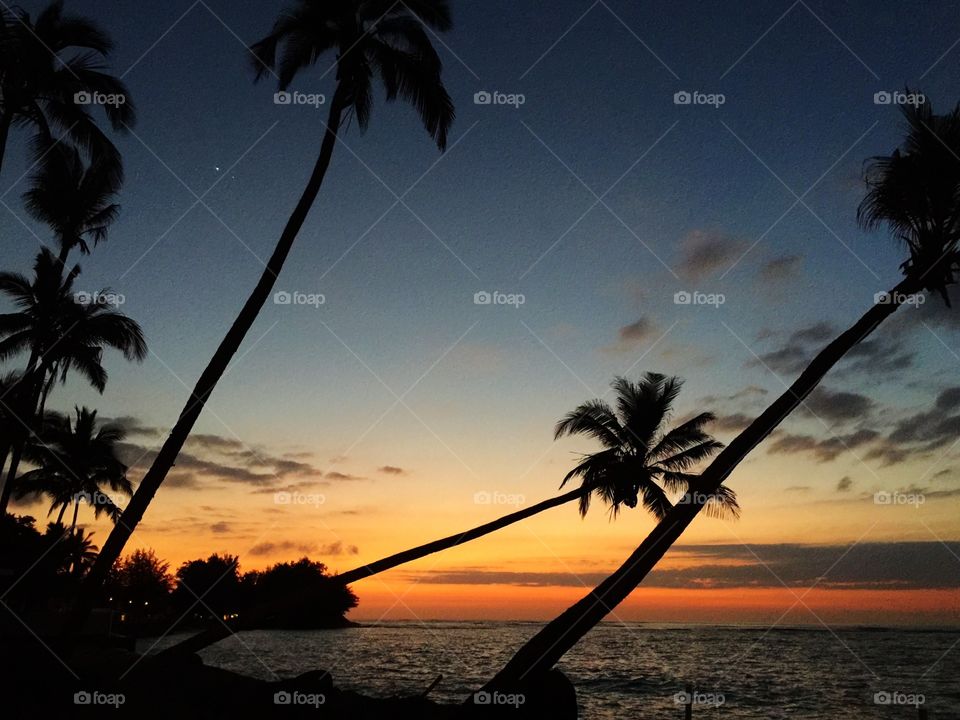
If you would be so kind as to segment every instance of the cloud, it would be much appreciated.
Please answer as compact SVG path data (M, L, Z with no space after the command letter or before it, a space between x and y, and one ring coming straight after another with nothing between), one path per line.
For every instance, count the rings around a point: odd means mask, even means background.
M271 485L250 490L250 494L260 495L261 494L271 495L284 492L289 493L298 493L315 489L317 485L325 485L328 483L307 482L291 483L283 485Z
M874 405L873 401L864 395L856 393L840 391L835 392L827 388L818 388L805 400L805 405L815 416L825 420L836 422L863 418L873 409Z
M960 412L949 414L950 410L960 410L960 388L952 387L939 392L933 409L913 414L895 423L883 446L872 451L868 457L881 459L888 465L898 464L914 457L921 457L952 444L960 437Z
M135 436L158 437L162 436L162 431L158 428L143 424L139 419L133 416L119 416L115 418L104 418L104 424L114 424L120 426L125 432L127 436Z
M744 413L735 413L727 415L718 415L711 427L713 430L723 432L739 432L745 429L752 422L754 418Z
M322 556L332 556L355 555L359 554L359 548L355 545L347 545L340 541L336 541L319 547L317 553Z
M926 542L861 543L854 545L812 545L792 544L742 545L700 545L678 546L671 551L670 559L682 561L682 567L656 567L644 581L644 587L701 588L790 587L805 588L815 585L825 589L929 589L960 588L960 566L954 559L960 552L960 542ZM550 586L570 586L595 585L607 576L602 573L526 572L491 571L481 568L465 568L459 570L427 572L416 576L421 582L447 584Z
M914 453L910 450L903 448L899 448L888 446L878 446L870 450L864 457L865 460L880 460L884 466L893 466L905 462L910 459Z
M790 342L799 344L822 343L832 339L837 335L837 331L829 324L825 322L819 322L796 331L790 337Z
M950 411L960 409L960 387L951 387L940 392L935 403L937 408L943 411Z
M622 327L618 330L618 341L612 345L601 348L602 351L618 353L630 351L639 344L651 339L655 339L659 331L657 326L649 317L641 317L636 321Z
M400 475L405 474L406 471L404 469L397 466L385 465L378 468L378 471L382 473L394 475Z
M842 372L851 375L865 376L899 372L910 368L914 365L915 354L912 350L908 349L903 339L890 335L883 335L864 341L853 347L847 354L842 366Z
M330 471L325 474L325 478L332 480L347 481L363 479L359 476L343 473L336 471Z
M281 541L279 542L265 542L255 545L248 550L249 554L256 556L274 555L282 553L302 553L306 554L311 552L315 546L311 544L298 543L291 541Z
M226 522L221 521L213 524L209 526L210 531L217 534L221 534L230 532L231 528L230 524Z
M239 439L201 433L190 436L176 459L176 464L167 481L170 486L188 489L202 489L217 481L262 486L270 486L296 478L317 479L323 477L323 472L312 464L292 459L286 455L270 453L266 448L250 446ZM126 441L118 444L118 454L135 475L144 473L157 456L157 449L151 445ZM154 437L159 431L137 422L134 418L122 418L124 427L133 429L129 434L141 437Z
M294 552L299 553L312 553L322 556L333 556L356 555L360 552L356 545L346 545L339 541L317 547L315 544L305 543L298 543L293 541L285 540L286 541L260 543L250 548L249 554L260 556Z
M757 274L759 280L763 283L769 285L775 285L796 276L802 264L803 260L802 256L798 255L784 255L775 258L764 263L759 270Z
M835 330L828 324L820 322L794 331L779 348L761 355L759 361L755 360L749 361L748 365L753 366L763 364L778 372L794 374L803 370L812 358L817 348L836 335ZM773 335L768 333L767 338Z
M769 391L762 387L755 385L750 385L732 394L726 395L708 395L701 398L700 403L707 406L714 406L723 402L734 402L758 400L769 395Z
M845 492L849 491L852 487L853 483L853 479L848 475L841 478L838 482L836 488L838 492Z
M777 434L774 440L767 448L768 454L788 454L811 453L821 462L827 462L835 459L847 451L856 449L872 442L881 436L876 430L862 429L850 433L838 435L824 439L819 439L811 436L782 432Z
M912 367L916 354L906 346L904 338L895 333L887 333L864 341L850 349L841 362L840 371L847 375L860 376L898 372ZM791 333L779 347L759 355L759 360L751 360L746 363L748 367L764 365L779 373L794 375L804 370L812 359L832 340L840 334L839 330L824 322L818 322ZM769 332L764 339L771 339Z
M678 275L685 280L691 282L701 282L720 272L725 272L734 266L746 248L746 244L742 241L711 231L694 230L686 235L680 242L681 258L677 268Z

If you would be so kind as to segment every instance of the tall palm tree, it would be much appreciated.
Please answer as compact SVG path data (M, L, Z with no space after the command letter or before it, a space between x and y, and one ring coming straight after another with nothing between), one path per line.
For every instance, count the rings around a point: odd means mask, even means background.
M345 585L440 551L463 544L562 504L578 501L581 516L586 516L593 494L608 505L612 516L616 517L622 504L633 509L639 502L659 520L673 507L668 495L701 488L697 477L688 471L723 447L704 431L704 426L715 418L711 413L703 413L669 430L664 429L682 385L682 380L648 372L639 382L617 377L611 385L616 395L616 410L600 399L583 403L558 422L555 428L555 440L567 435L585 435L600 441L603 449L585 456L563 479L561 487L575 477L582 479L579 488L471 529L387 557L335 576L337 581ZM172 647L170 653L194 652L225 637L240 625L219 624ZM735 495L725 487L707 495L708 512L716 516L740 514ZM244 613L244 622L255 623L261 614L268 615L278 610L272 606ZM306 595L290 599L287 608L315 603L315 598Z
M119 152L97 125L89 110L93 105L83 103L83 94L100 97L109 96L118 100L102 105L108 120L114 129L122 132L135 124L136 112L127 88L121 80L109 74L103 62L112 49L112 40L95 23L81 16L64 14L62 0L56 0L40 12L34 21L24 10L4 4L0 16L0 169L3 161L10 128L14 126L30 127L35 131L35 153L41 155L55 142L57 133L65 133L78 146L108 167L118 181L122 176L122 165Z
M940 295L949 306L948 288L957 282L960 264L960 105L944 115L935 115L929 102L916 107L904 106L906 137L902 147L887 156L870 159L865 171L866 195L858 209L858 220L865 230L886 226L894 237L908 253L901 269L905 278L851 327L821 351L788 390L775 401L723 450L701 475L702 488L708 492L717 489L744 458L795 410L844 356L915 295L927 291ZM703 508L702 498L688 493L687 502L677 504L616 571L527 642L491 682L490 687L509 687L545 672L642 581Z
M19 498L44 495L51 500L49 514L60 508L56 523L61 524L66 510L73 505L73 516L70 532L76 528L80 503L85 502L91 505L97 518L106 513L115 522L119 521L120 509L106 493L105 488L132 496L133 488L126 475L127 467L117 456L117 445L126 435L120 426L112 424L97 426L97 411L77 407L73 420L58 413L48 413L38 442L34 444L31 458L38 467L21 475L16 481L15 495Z
M329 53L335 54L336 83L318 157L306 186L289 219L259 281L198 380L177 421L124 512L122 522L115 526L104 545L75 610L78 618L87 613L97 587L104 580L170 469L209 397L271 293L290 250L323 184L343 120L354 117L361 130L366 129L371 117L374 77L383 83L388 101L400 98L412 104L439 149L444 151L455 112L441 77L442 64L423 25L445 32L452 25L447 0L412 0L403 3L386 0L343 0L323 3L302 0L280 16L269 35L252 47L257 79L269 72L277 76L280 90L285 92L300 70L308 68Z
M5 439L11 449L10 466L0 499L0 514L5 512L24 445L34 427L39 405L52 380L64 380L70 371L78 372L99 392L103 392L108 376L102 364L103 350L109 348L120 351L128 361L142 361L146 355L146 343L140 326L124 314L104 303L79 301L73 289L80 270L78 265L64 275L58 258L45 248L37 256L32 279L18 273L0 272L0 292L16 306L15 312L0 314L0 361L22 354L29 356L21 383L23 387L14 403L2 402L13 418L13 432Z
M26 208L33 218L46 224L54 233L59 249L59 263L65 267L68 254L75 247L83 254L89 254L92 246L106 239L110 226L118 216L120 206L112 201L120 186L108 163L97 157L89 164L85 163L78 149L65 143L57 143L44 157L31 179L31 187L23 196Z

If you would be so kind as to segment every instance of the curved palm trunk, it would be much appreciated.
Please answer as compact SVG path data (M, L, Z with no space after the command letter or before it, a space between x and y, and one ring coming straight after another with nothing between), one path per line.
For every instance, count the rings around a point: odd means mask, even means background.
M578 500L585 491L581 487L565 494L552 498L471 529L397 553L335 576L337 580L346 585L429 555L469 542L549 509ZM241 622L233 621L227 624L218 623L213 627L189 638L165 650L164 654L177 654L187 652L196 652L242 629L255 627L259 620L276 613L306 605L320 598L305 596L256 608L244 614Z
M552 621L523 646L487 686L512 688L547 671L588 632L632 592L660 560L702 509L702 498L717 489L744 458L778 426L817 386L830 369L899 307L899 299L921 290L908 279L891 292L892 303L875 305L852 327L828 345L811 363L790 388L772 404L723 450L700 476L701 484L696 493L687 495L684 502L678 503L630 556L624 564L583 598Z
M55 383L59 365L55 364L51 370L49 379L44 383L40 396L36 414L38 425L42 430L44 420L46 403L50 393Z
M5 155L5 150L12 121L12 115L9 113L3 113L0 117L0 170L1 172Z
M58 257L58 261L62 270L66 265L67 258L71 249L70 245L62 242L61 245Z
M5 517L12 491L12 487L5 482L0 490L0 519ZM4 440L0 452L0 481L4 479L6 463L10 452L10 445L9 440Z
M295 239L321 187L333 153L340 124L343 104L339 86L332 99L327 126L317 161L305 189L288 221L259 281L197 382L178 420L118 521L113 528L83 584L67 627L81 627L92 605L92 599L143 516L152 499L170 470L204 406L269 296Z
M44 379L45 370L41 364L41 368L36 368L37 358L37 352L32 352L23 381L31 384L27 389L25 401L16 400L15 405L22 415L20 419L24 426L22 431L13 438L6 449L10 454L10 465L7 471L3 489L0 493L0 518L6 514L24 448L29 439L36 416L36 411ZM32 376L41 375L39 380Z
M60 511L57 518L56 524L61 525L67 508L69 503L64 503L61 507Z
M7 510L14 485L22 454L24 442L18 442L13 448L10 458L10 466L7 472L2 493L0 496L0 515L6 514Z
M70 530L72 534L75 531L77 523L79 507L79 499L75 498L74 501L74 509L71 527Z

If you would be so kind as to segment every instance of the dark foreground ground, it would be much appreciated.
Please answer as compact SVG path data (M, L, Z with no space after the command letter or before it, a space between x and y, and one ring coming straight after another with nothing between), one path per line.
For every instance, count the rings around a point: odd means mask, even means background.
M527 686L500 693L477 693L460 705L440 705L423 696L376 698L337 689L326 672L317 669L288 680L268 682L204 665L197 655L174 660L138 656L130 651L104 647L62 648L35 638L30 642L3 643L0 683L4 720L47 718L55 713L80 718L161 718L173 720L263 717L368 720L391 718L457 719L490 718L548 718L560 720L577 717L576 692L565 676L556 671Z

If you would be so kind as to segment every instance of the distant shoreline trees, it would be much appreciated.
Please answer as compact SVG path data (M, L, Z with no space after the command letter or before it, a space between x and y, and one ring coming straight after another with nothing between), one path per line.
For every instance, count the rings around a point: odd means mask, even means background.
M175 572L150 549L139 549L119 560L111 569L97 606L114 610L112 632L135 637L158 636L171 631L196 630L244 614L249 608L307 591L320 600L308 608L275 613L261 618L252 629L334 629L356 625L344 616L359 603L355 594L330 574L326 565L305 557L295 561L278 562L265 569L240 572L239 557L220 553L182 563ZM15 584L0 577L0 595L18 614L33 618L35 613L56 613L68 607L98 550L82 527L72 528L51 522L43 533L36 529L33 517L8 515L0 519L0 566L14 570L13 578L24 578Z

